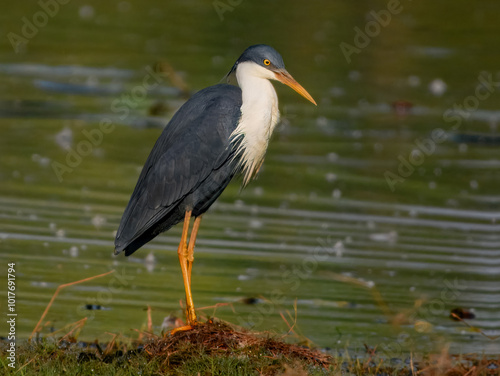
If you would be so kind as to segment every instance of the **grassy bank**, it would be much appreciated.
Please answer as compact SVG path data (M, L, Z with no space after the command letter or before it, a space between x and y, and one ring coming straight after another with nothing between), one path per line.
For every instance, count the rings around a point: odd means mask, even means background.
M377 354L376 349L368 349L363 357L350 357L346 351L343 355L330 355L324 352L286 342L267 333L254 333L236 330L226 324L210 321L193 329L161 337L146 334L141 341L130 341L115 339L106 344L77 342L75 338L65 337L59 340L42 340L35 343L25 343L17 348L15 369L9 369L5 343L3 343L0 358L0 374L33 375L297 375L469 375L500 375L500 358L493 358L470 356L455 357L445 353L416 358L412 356L407 359L384 359Z

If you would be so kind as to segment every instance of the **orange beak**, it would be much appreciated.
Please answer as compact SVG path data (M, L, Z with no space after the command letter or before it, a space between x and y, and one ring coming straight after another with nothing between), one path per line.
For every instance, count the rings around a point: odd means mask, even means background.
M310 94L285 70L284 69L280 69L275 71L274 72L275 76L277 80L290 87L305 98L311 102L315 105L317 105L317 104Z

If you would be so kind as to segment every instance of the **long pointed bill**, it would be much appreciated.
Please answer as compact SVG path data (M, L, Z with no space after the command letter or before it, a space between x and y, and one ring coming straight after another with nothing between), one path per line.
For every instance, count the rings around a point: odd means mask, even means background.
M317 105L317 104L310 94L285 70L281 70L274 71L276 79L284 84L285 84L290 87L305 98L311 102L315 105Z

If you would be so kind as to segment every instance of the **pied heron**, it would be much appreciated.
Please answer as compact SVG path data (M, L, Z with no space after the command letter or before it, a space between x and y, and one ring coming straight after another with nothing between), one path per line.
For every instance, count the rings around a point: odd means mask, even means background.
M203 89L194 95L176 112L159 137L146 162L121 220L115 239L115 255L123 251L127 257L161 233L184 220L178 253L186 295L186 318L188 326L196 325L196 317L191 290L191 271L194 258L194 246L202 215L209 209L235 175L242 174L244 187L256 174L262 165L271 135L279 119L278 100L276 92L270 80L277 80L287 85L316 105L315 99L286 71L281 55L272 47L265 45L255 45L246 49L233 66L227 76L235 74L239 87L226 84L220 84ZM188 242L188 233L191 217L195 218Z

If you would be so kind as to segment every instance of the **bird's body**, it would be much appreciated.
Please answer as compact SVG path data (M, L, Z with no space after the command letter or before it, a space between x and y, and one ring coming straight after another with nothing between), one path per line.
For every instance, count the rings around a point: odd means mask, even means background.
M193 325L196 321L190 287L194 245L201 217L220 195L235 175L242 172L244 186L255 176L263 162L270 138L279 119L278 100L275 89L269 80L278 80L288 85L315 104L314 99L286 72L281 56L269 46L257 45L248 48L235 63L229 74L235 73L239 87L223 84L212 86L198 92L180 108L165 128L153 148L144 166L132 196L122 218L115 240L115 254L125 251L127 256L161 233L184 219L183 235L178 250L186 292L188 324ZM187 237L191 215L196 217L188 246Z
M115 253L124 251L127 256L158 235L184 219L185 212L190 209L195 217L202 215L219 196L236 173L239 159L232 144L236 145L238 141L231 139L231 135L236 128L241 114L242 97L240 88L225 83L204 89L196 94L182 106L163 130L145 164L126 210L122 218L115 242Z

